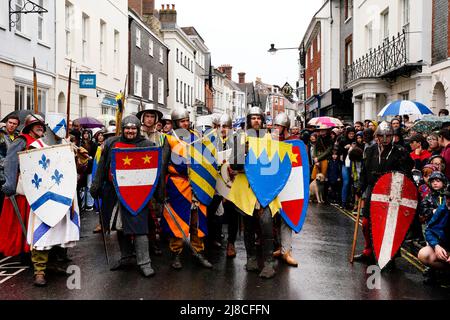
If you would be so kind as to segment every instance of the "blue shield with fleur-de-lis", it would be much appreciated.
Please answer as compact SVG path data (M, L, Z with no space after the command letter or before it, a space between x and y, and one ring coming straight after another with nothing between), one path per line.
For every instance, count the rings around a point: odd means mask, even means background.
M76 195L77 175L74 154L71 146L67 144L54 146L30 150L19 153L20 171L23 183L23 187L26 198L35 214L49 227L53 227L61 221L73 204L73 200Z

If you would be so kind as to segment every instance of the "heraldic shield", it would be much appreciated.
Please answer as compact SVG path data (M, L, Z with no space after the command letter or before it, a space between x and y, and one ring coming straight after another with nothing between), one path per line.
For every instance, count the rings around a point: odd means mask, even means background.
M306 217L309 200L309 180L310 174L307 151L304 143L300 140L290 140L285 142L292 145L292 150L294 157L292 160L292 169L286 185L280 193L279 197L282 207L280 214L284 220L296 233L300 232Z
M111 171L113 178L113 183L118 197L122 204L132 215L136 216L147 205L153 194L158 184L162 162L162 153L161 148L149 147L143 148L117 148L112 150Z
M216 147L214 143L216 136L211 133L205 136L189 145L189 149L190 164L188 172L191 187L198 200L203 204L207 206L212 202L215 193L216 183L218 176L216 153Z
M370 208L370 215L371 219L373 244L376 257L380 268L383 269L396 254L404 240L415 215L418 203L418 198L417 189L413 182L403 174L399 172L392 172L386 174L379 178L372 192Z
M44 223L51 227L53 227L61 221L71 207L76 194L77 178L75 159L71 145L66 144L25 151L19 153L20 170L23 183L24 192L32 210Z
M270 135L266 134L263 138L248 137L249 147L245 160L244 169L250 185L257 199L262 207L267 207L278 195L285 186L291 173L291 157L293 157L292 149L292 145L284 142L280 142L272 139Z

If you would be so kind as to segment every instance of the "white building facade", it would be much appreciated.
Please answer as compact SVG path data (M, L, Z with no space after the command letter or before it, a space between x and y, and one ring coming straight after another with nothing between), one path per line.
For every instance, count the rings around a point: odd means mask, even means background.
M180 108L186 108L190 113L191 117L191 121L195 121L194 98L195 75L194 70L195 57L194 55L195 49L194 45L178 26L168 27L163 24L162 29L164 41L170 50L168 60L169 66L168 81L170 90L168 97L168 105L169 109Z
M55 93L54 89L55 79L55 0L40 0L35 2L45 9L47 13L35 13L12 15L12 20L16 22L10 26L9 15L9 1L0 1L0 57L0 119L14 110L34 110L33 93L33 58L35 58L37 78L39 111L43 113L54 110ZM10 2L13 10L20 11L26 2L21 0L15 0Z
M207 114L208 112L206 105L206 90L205 81L209 75L208 60L210 56L210 52L203 39L194 27L186 27L182 29L188 37L195 45L195 60L194 75L195 79L194 88L194 103L193 107L197 115Z
M115 96L121 91L127 90L125 84L128 71L128 0L99 1L77 0L62 0L56 2L56 39L57 43L56 54L56 79L55 90L56 94L55 109L60 112L66 112L68 93L68 83L69 67L72 60L72 80L70 101L71 105L71 118L90 116L96 117L105 114L114 115L116 111ZM96 79L96 89L81 89L79 81L80 74L95 75Z
M214 100L213 109L213 113L223 114L226 110L225 93L225 83L226 77L225 73L224 73L217 69L214 69L213 74L213 94Z
M429 67L431 63L431 37L432 15L432 0L354 0L353 9L354 28L353 39L353 64L347 68L346 77L346 87L353 89L354 115L354 121L369 119L378 119L377 114L387 103L398 99L409 100L416 100L428 106L432 106L432 79Z

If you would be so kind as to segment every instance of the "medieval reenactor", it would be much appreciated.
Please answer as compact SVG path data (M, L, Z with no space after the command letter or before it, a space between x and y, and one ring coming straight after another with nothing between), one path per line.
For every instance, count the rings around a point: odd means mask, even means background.
M244 214L244 240L247 256L246 270L250 272L259 272L259 276L263 278L271 278L275 276L275 270L273 264L273 228L272 213L270 207L262 207L257 200L252 215ZM237 145L243 141L238 142L235 147L246 153L238 155L239 159L234 159L233 163L230 167L237 172L244 172L244 160L245 156L248 152L248 137L264 137L266 132L263 128L265 122L265 118L262 110L258 107L251 107L247 115L247 131L243 137L245 140L245 148L239 148ZM258 241L262 249L264 264L262 271L258 264L256 245L256 237L258 234ZM234 204L239 207L238 202Z
M65 269L61 268L55 264L55 260L71 261L67 256L67 249L75 246L80 237L80 213L76 196L73 196L72 203L61 215L59 211L64 210L56 207L50 210L53 217L59 214L59 220L53 225L49 225L48 222L41 212L30 210L27 237L28 242L31 247L33 264L36 276L35 285L40 286L46 285L45 275L47 270L56 272L63 275L66 275ZM64 114L51 113L46 114L47 128L43 137L36 140L30 145L30 149L40 149L52 146L60 146L69 144L64 138L66 137L65 118ZM72 148L66 155L61 150L59 154L60 158L56 160L48 154L52 151L47 149L47 165L40 160L40 164L46 169L50 166L56 166L55 171L51 170L54 174L51 178L59 188L65 185L61 180L67 180L69 175L66 171L63 175L63 170L68 169L68 163L65 159L73 158L73 183L75 192L76 176L75 155ZM54 187L51 192L62 196L59 192L64 191ZM57 169L62 172L58 175ZM66 191L69 195L73 192Z
M162 112L151 107L147 107L147 108L138 112L136 116L141 122L141 131L142 135L157 146L168 150L169 147L164 134L157 130L157 124L162 120L163 116ZM151 218L149 219L150 225L150 230L149 238L151 251L156 255L161 255L162 253L159 242L161 231L159 220L161 218L163 207L153 199L150 203L150 208Z
M0 252L7 256L15 256L21 254L25 254L30 252L30 248L26 240L25 227L28 223L30 211L30 206L24 194L23 187L23 182L19 173L19 159L18 152L30 149L32 143L43 136L45 131L45 126L44 119L39 115L31 114L26 117L21 134L16 138L9 148L7 154L4 164L5 181L2 190L6 197L2 209L2 214L0 217ZM35 270L35 279L34 283L37 285L45 285L44 272L37 267ZM32 261L36 266L40 263L33 254Z
M4 121L7 123L1 123L5 126L0 127L0 188L5 181L4 170L4 163L7 153L7 151L12 143L16 139L19 134L17 128L20 124L19 116L14 115L8 115ZM3 206L4 194L0 189L0 210ZM1 209L0 212L1 215Z
M152 267L149 252L149 244L148 240L150 211L148 206L144 206L142 210L135 215L130 212L126 206L120 205L119 198L113 183L112 168L113 150L118 149L151 147L156 145L140 135L141 122L135 115L126 116L122 121L122 130L120 136L112 137L106 140L100 161L98 165L95 177L90 190L91 194L94 198L98 199L99 195L103 195L102 199L102 209L100 214L103 214L104 230L110 229L117 231L117 237L119 244L121 255L120 260L109 269L112 271L122 269L132 263L133 255L133 241L136 254L136 260L144 277L150 277L155 273ZM132 164L130 159L127 163Z
M171 117L171 115L166 115L161 119L163 123L162 133L167 135L168 134L172 134L173 125Z
M363 193L364 202L362 226L365 243L364 249L362 253L354 257L354 261L361 261L369 263L374 262L373 244L372 244L370 220L370 204L372 191L377 181L384 174L393 171L403 172L406 176L410 176L414 163L405 148L399 145L393 144L393 130L389 123L383 121L375 130L376 143L366 148L364 162L363 171L361 175L363 182L362 190L366 190Z
M188 172L190 143L194 142L200 138L199 133L194 130L190 129L190 124L189 112L184 109L174 109L171 114L171 118L175 129L171 135L166 135L170 150L164 150L163 157L163 165L162 174L165 193L168 198L164 205L163 231L167 232L170 236L169 243L169 248L172 254L172 261L171 266L175 269L182 269L181 255L185 240L189 244L194 255L202 266L206 268L212 268L212 264L207 259L204 254L204 238L207 234L207 212L206 205L200 202L194 193L190 181ZM188 239L190 234L190 242Z
M223 199L224 216L228 224L226 255L228 258L232 258L236 257L235 241L236 241L238 231L240 215L239 210L230 200ZM236 135L232 133L232 121L231 117L227 114L223 114L219 120L219 126L220 133L217 148L219 152L226 152L230 149L233 150L233 146L235 142ZM220 172L222 163L219 162L219 170Z
M277 258L281 258L285 263L291 266L296 267L298 266L298 262L292 257L292 230L282 217L278 214L275 218L275 222L277 231L276 233L279 237L278 241L280 248L274 251L273 256ZM273 125L276 130L272 134L277 140L281 141L297 139L297 136L288 136L290 125L290 121L286 114L287 113L280 113L275 117Z

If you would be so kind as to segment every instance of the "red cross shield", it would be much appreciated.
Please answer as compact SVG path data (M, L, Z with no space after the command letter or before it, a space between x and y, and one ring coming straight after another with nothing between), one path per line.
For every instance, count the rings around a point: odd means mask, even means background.
M395 256L404 240L407 232L414 218L418 203L418 198L417 189L414 183L402 173L396 172L392 172L384 175L378 180L372 192L370 212L371 217L373 246L379 267L383 269L391 259Z

